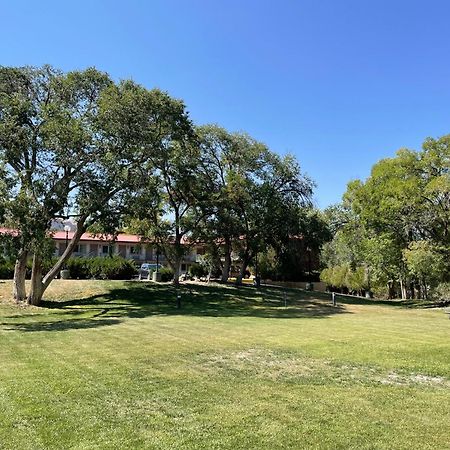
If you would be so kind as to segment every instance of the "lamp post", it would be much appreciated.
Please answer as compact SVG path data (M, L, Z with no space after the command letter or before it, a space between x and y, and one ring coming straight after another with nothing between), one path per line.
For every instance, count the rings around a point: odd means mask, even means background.
M68 234L70 230L70 226L66 225L64 227L65 234L66 233L65 237L65 241L66 247L65 246L66 250L68 246Z
M62 280L63 279L68 279L70 276L69 270L67 270L67 259L64 263L63 270L62 268L60 275ZM64 254L67 250L68 246L68 242L69 238L68 234L70 230L71 229L69 225L65 225L64 227L65 235L65 245Z

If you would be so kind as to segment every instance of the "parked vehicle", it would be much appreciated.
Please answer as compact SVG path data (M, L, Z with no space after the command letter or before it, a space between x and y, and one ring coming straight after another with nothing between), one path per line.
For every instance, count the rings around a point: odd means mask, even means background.
M149 277L149 274L153 273L158 267L158 271L164 267L160 264L152 263L144 263L140 266L139 273L139 277L140 279L144 279Z

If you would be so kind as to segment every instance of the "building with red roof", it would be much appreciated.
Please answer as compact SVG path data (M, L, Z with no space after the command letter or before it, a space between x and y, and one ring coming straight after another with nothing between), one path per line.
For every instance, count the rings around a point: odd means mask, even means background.
M72 256L79 257L105 257L111 255L119 255L127 259L131 259L135 261L139 264L146 263L156 263L157 259L163 266L167 262L163 254L157 255L157 248L156 244L142 241L139 235L120 233L115 237L106 235L100 235L89 233L84 233L81 237L78 244L75 249ZM52 231L52 235L55 245L55 256L61 256L74 234L73 230L69 231L58 230ZM187 272L189 268L197 259L197 255L201 254L202 250L194 246L184 258L181 267L181 272ZM0 227L0 234L6 234L17 235L17 230Z

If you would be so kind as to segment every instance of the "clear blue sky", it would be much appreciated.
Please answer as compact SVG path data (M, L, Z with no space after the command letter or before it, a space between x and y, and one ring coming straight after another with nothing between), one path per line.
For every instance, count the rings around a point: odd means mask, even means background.
M244 130L280 153L292 152L297 156L304 170L317 182L316 201L320 207L339 201L349 179L367 177L373 163L402 147L419 148L425 136L439 136L450 132L450 1L389 0L215 0L41 1L0 0L0 65L38 65L49 63L64 70L95 66L110 73L115 79L130 77L148 87L158 87L185 101L195 123L217 123L231 130Z

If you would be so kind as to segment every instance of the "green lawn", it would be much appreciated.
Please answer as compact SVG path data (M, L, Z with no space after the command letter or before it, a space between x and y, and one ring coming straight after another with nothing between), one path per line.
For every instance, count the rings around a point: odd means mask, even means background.
M288 290L198 286L182 287L182 309L177 311L175 293L170 286L156 286L133 282L70 281L57 280L48 293L48 301L43 308L21 308L8 301L11 282L0 283L0 449L136 449L140 448L269 449L285 448L372 449L450 449L450 322L441 309L422 309L352 300L333 308L325 295ZM287 295L287 307L284 307L284 291Z

